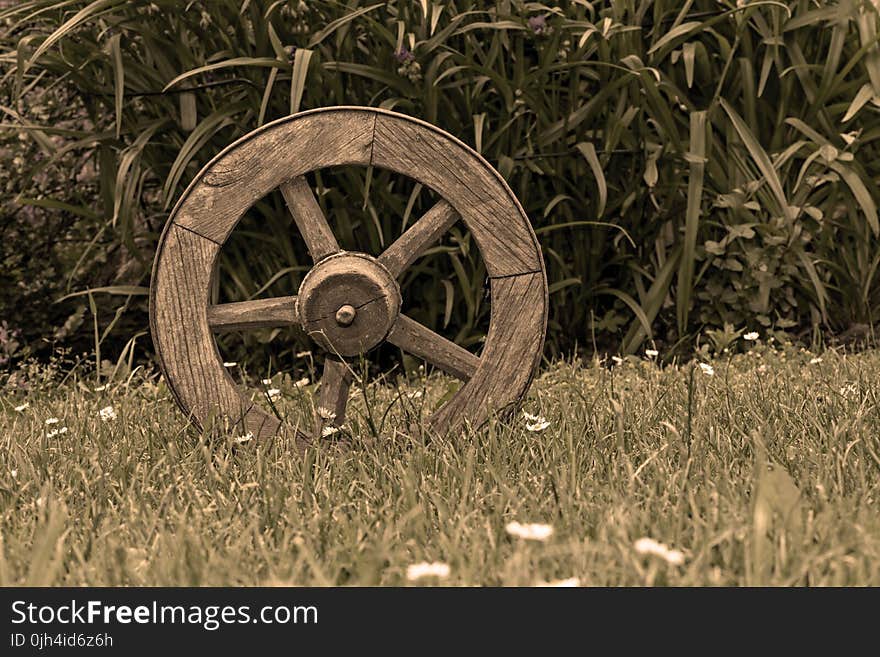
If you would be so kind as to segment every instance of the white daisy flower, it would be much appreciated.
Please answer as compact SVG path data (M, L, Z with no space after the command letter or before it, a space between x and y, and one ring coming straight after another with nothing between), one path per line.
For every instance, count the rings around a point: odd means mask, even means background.
M848 384L840 388L839 389L839 393L845 397L849 397L854 396L858 391L858 387L854 384Z
M337 427L332 425L327 425L322 428L321 433L322 437L326 438L331 436L339 432L341 430Z
M317 412L320 418L324 420L331 421L336 418L336 413L324 407L320 406L317 408Z
M659 354L660 353L656 350L652 349L646 349L645 351L645 355L649 358L656 358Z
M254 437L252 432L247 432L246 434L237 436L233 440L238 444L243 444L249 442Z
M634 548L639 554L653 556L657 557L667 562L668 564L677 566L683 564L685 560L685 556L681 551L669 548L664 544L650 538L644 537L637 540L634 544Z
M28 408L30 403L26 402L22 404L15 407L14 410L17 412L21 412Z
M750 332L743 335L743 338L748 341L755 341L759 339L759 334L760 333L752 331L754 332Z
M713 367L706 363L700 363L699 365L701 370L708 376L713 376L715 372Z
M407 567L406 576L409 581L414 581L428 577L445 578L449 576L451 570L449 564L438 562L424 562L420 563L412 564Z
M275 401L281 397L281 393L280 389L274 388L269 388L266 392L270 401Z
M60 435L66 434L68 431L68 427L60 427L60 428L52 430L46 433L46 438L51 438Z
M531 423L527 424L526 427L527 431L532 432L539 432L543 431L550 426L550 422L543 418L539 418L538 421Z
M52 417L45 420L45 424L48 425L57 424L60 420L56 417Z
M535 422L544 420L544 418L538 415L534 415L524 410L522 412L527 421L531 422Z
M111 404L99 410L99 415L101 420L105 422L116 420L118 416L115 410Z
M261 382L262 384L267 386L272 384L272 382L271 378L265 378L267 379L262 379Z
M524 524L515 521L507 524L505 528L508 534L526 540L545 541L553 534L554 530L552 526L538 523Z

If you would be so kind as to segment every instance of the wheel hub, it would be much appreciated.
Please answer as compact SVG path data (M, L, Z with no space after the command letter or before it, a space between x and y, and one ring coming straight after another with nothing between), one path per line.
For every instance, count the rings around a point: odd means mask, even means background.
M322 347L341 356L354 356L367 352L384 340L399 315L401 298L398 285L389 272L374 258L366 254L342 252L322 260L304 277L298 293L297 310L300 321L306 332Z

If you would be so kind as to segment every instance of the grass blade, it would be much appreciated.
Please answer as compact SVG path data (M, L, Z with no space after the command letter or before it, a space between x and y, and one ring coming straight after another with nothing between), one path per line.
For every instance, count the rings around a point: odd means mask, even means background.
M604 213L607 200L607 184L603 170L598 158L595 146L590 142L578 143L576 147L586 160L594 176L598 188L599 198L597 213L597 217L601 217Z

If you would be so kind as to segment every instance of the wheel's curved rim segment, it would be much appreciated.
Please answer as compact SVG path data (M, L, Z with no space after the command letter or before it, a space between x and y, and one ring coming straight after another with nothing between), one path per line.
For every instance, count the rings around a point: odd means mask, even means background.
M220 247L243 215L254 201L250 202L241 213L232 220L223 240L218 241L177 221L194 193L212 173L221 177L220 182L209 186L222 190L222 176L225 170L214 171L216 167L246 144L281 128L316 115L324 115L327 120L333 120L333 114L339 112L360 113L373 118L373 127L369 145L370 156L368 164L388 169L422 182L422 176L393 165L389 166L373 164L377 122L382 117L411 126L419 137L424 132L440 142L462 149L470 166L477 166L494 179L495 183L504 193L504 199L498 201L511 209L503 215L517 219L510 226L520 237L530 241L532 250L526 257L534 257L529 269L502 276L490 276L492 285L492 298L490 328L477 370L472 379L463 385L456 395L431 416L432 427L440 417L450 430L465 420L485 420L473 416L488 413L488 408L476 411L465 404L458 404L463 415L471 417L454 418L443 412L454 407L455 398L467 394L466 389L475 379L491 380L492 374L485 369L493 364L484 357L500 328L494 320L498 316L496 303L516 292L504 293L520 277L528 296L540 306L540 317L533 317L532 329L537 335L537 348L528 347L523 355L530 357L527 377L516 385L517 390L503 391L497 396L508 398L501 400L501 407L518 402L528 388L541 357L543 342L546 331L548 308L548 292L545 267L538 240L520 203L500 174L478 153L458 139L427 122L383 109L342 106L312 110L276 120L240 138L225 148L206 165L192 181L175 205L163 230L153 265L150 295L150 322L153 341L162 371L178 405L187 412L197 425L203 428L205 418L197 417L183 392L178 389L173 370L165 359L161 343L164 329L157 321L157 291L161 274L162 256L172 228L177 226L217 245L211 265L215 267ZM211 339L217 370L214 374L227 379L241 394L241 390L223 366L216 340ZM192 319L207 326L208 299L205 299L204 309L192 309ZM465 208L459 215L471 232L476 233L468 217L470 210ZM475 239L489 271L488 257L475 233ZM325 164L306 169L303 173L307 173L330 165ZM273 191L277 186L260 191L259 198ZM448 196L437 192L454 206L455 204ZM227 172L236 170L233 165ZM495 350L504 346L494 345ZM515 335L508 330L507 336ZM223 192L212 192L222 196Z

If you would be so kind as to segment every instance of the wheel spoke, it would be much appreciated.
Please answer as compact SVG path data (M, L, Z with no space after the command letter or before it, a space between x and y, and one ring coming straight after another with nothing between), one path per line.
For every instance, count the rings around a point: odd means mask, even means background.
M342 360L328 356L325 360L321 381L315 420L315 438L320 439L326 427L340 427L344 422L349 388L351 380L351 373L347 366Z
M299 176L281 185L280 189L293 218L307 246L313 261L317 262L329 255L338 252L340 248L324 215L305 177Z
M479 364L479 358L461 347L437 334L421 324L402 314L397 319L388 336L387 340L407 352L422 359L448 373L464 381L468 381L473 375Z
M291 296L222 304L209 306L207 310L209 326L216 331L229 331L297 325L298 321L296 314L296 296Z
M380 255L378 259L389 271L396 278L401 274L421 255L431 246L459 219L459 215L448 201L441 200L420 218Z

